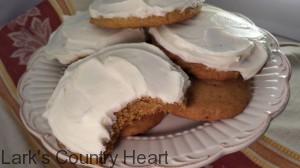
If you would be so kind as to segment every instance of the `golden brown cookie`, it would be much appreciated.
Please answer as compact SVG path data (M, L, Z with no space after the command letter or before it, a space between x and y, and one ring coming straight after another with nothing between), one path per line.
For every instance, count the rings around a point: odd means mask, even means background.
M240 73L235 71L219 71L215 69L210 68L202 64L198 63L192 63L186 62L180 58L180 57L173 53L167 50L163 47L157 42L156 42L154 38L153 37L151 38L152 44L153 44L157 46L162 50L163 50L168 57L174 62L178 65L184 70L194 76L199 79L206 80L216 80L223 81L228 80L237 79L241 77Z
M100 27L107 28L117 29L124 28L134 28L153 27L157 27L163 25L172 24L184 21L189 19L197 15L200 11L200 7L197 7L193 8L188 8L183 11L177 10L168 13L164 16L152 16L144 18L133 17L125 18L116 17L114 18L106 18L102 17L96 18L91 18L90 22L95 25Z
M222 81L209 81L209 82L197 80L193 80L191 86L188 91L187 96L187 108L180 111L174 111L173 114L182 117L193 120L200 121L214 121L224 119L232 118L244 111L252 97L251 87L250 86L249 81L244 81L241 79L236 80Z

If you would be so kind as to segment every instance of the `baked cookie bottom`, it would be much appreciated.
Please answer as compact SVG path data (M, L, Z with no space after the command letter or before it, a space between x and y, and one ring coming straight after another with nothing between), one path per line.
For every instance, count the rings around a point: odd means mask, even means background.
M192 84L187 93L187 104L185 109L181 109L181 111L174 111L173 114L181 117L197 121L215 121L219 120L232 118L244 111L250 101L252 97L251 85L249 81L245 81L241 79L225 81L222 82L218 81L204 81L193 79Z
M177 10L168 13L164 16L151 16L144 18L134 17L122 18L118 17L112 18L103 18L105 17L91 18L89 22L97 26L105 28L117 29L126 28L133 28L154 27L158 27L163 25L172 24L184 21L189 19L195 16L199 13L201 8L197 7L198 8L188 8L183 11Z
M240 73L236 71L219 71L215 69L211 68L208 67L200 63L190 63L183 60L177 55L169 51L159 44L154 38L155 37L151 37L151 43L155 45L165 52L165 53L172 61L178 65L184 70L188 73L198 78L198 79L207 80L214 80L223 81L228 80L237 79L241 77Z

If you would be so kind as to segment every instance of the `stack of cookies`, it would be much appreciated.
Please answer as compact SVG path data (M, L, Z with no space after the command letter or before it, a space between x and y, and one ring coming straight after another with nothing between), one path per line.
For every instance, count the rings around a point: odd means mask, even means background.
M234 117L245 109L252 97L251 86L249 80L261 70L268 58L267 50L263 42L264 36L260 29L247 19L213 6L204 4L202 0L94 0L87 12L79 12L74 16L65 17L65 21L57 31L53 33L47 45L42 49L50 59L55 59L68 67L49 101L45 115L54 134L60 143L72 152L84 154L102 151L111 152L120 136L129 136L144 133L158 124L168 113L196 121L215 121Z

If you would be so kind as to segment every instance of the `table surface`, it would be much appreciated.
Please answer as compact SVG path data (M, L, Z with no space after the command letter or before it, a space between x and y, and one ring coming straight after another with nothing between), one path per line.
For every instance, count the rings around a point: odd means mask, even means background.
M281 35L295 40L300 41L300 1L298 0L255 0L205 0L207 2L214 5L219 6L227 10L241 13L253 20L257 25L264 28L269 31L278 35Z
M2 157L9 159L10 157L11 159L13 154L20 154L27 153L30 149L28 142L14 120L8 111L0 97L0 124L1 122L0 132L1 136L0 137L0 149L4 151L5 151L4 156ZM24 163L26 164L20 165L14 165L10 167L19 168L29 167L32 168L36 168L43 167L39 164L35 165L36 164L30 164L30 167L28 162Z

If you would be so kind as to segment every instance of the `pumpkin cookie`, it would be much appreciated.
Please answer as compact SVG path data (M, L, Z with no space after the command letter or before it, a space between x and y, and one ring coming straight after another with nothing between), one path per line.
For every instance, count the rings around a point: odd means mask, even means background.
M54 136L62 144L73 153L86 154L96 154L100 152L111 153L113 150L121 135L130 135L144 132L157 124L165 113L170 112L178 106L184 106L184 96L190 83L187 75L177 66L161 51L155 46L144 43L134 43L130 44L119 44L105 48L86 58L72 64L68 66L48 102L44 116L47 120ZM144 122L144 125L137 129L135 128L143 123L139 123L146 119L153 120ZM153 69L153 66L161 67Z
M241 113L246 108L248 104L251 99L252 95L250 86L249 81L245 81L241 79L236 80L230 80L225 82L215 81L208 81L193 80L192 85L189 89L187 95L187 108L180 111L172 111L175 115L189 119L199 121L213 121L231 118Z
M203 1L201 0L170 0L166 1L150 0L123 0L115 1L101 0L97 0L91 4L89 9L91 17L91 23L100 27L111 28L115 29L124 28L131 28L154 27L181 22L189 19L197 15L200 11Z
M264 35L260 29L248 20L219 8L204 4L201 9L201 13L192 19L179 23L171 25L166 25L155 28L150 28L149 33L159 46L166 52L169 57L184 69L198 78L204 80L219 80L221 81L235 79L241 77L245 80L250 79L258 73L267 61L268 55L265 45L262 41Z

